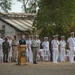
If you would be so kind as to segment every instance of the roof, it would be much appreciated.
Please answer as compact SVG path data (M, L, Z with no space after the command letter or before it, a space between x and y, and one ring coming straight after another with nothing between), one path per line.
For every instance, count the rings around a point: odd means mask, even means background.
M12 26L16 28L21 31L25 31L30 30L32 29L32 25L34 20L36 16L36 14L32 14L28 13L29 14L25 13L0 13L1 17L1 20L5 22L6 23L7 23Z

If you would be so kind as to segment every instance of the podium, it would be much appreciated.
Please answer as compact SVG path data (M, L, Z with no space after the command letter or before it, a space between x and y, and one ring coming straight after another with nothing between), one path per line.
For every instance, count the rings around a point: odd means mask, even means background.
M18 48L18 63L19 65L23 65L26 64L26 45L19 45Z

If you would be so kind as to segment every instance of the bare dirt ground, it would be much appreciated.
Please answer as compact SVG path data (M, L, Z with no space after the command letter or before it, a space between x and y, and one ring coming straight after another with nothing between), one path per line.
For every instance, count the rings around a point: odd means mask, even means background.
M0 63L0 75L75 75L75 63L72 64L68 62L61 62L63 63L59 62L58 64L54 64L51 62L38 62L38 64L26 63L26 65L20 66L21 65L16 65L16 63Z

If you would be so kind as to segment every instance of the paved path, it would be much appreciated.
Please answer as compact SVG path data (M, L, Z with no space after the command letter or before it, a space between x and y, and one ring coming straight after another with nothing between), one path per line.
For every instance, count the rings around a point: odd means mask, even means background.
M21 66L15 64L17 63L0 63L0 75L75 75L75 62L74 64L68 63L70 62L65 62L61 63L61 62L57 64L53 64L52 62L40 62L37 64L27 63L27 65Z

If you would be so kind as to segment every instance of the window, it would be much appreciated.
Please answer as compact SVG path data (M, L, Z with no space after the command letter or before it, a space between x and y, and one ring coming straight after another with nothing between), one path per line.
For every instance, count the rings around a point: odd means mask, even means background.
M2 25L2 29L5 29L5 25Z

